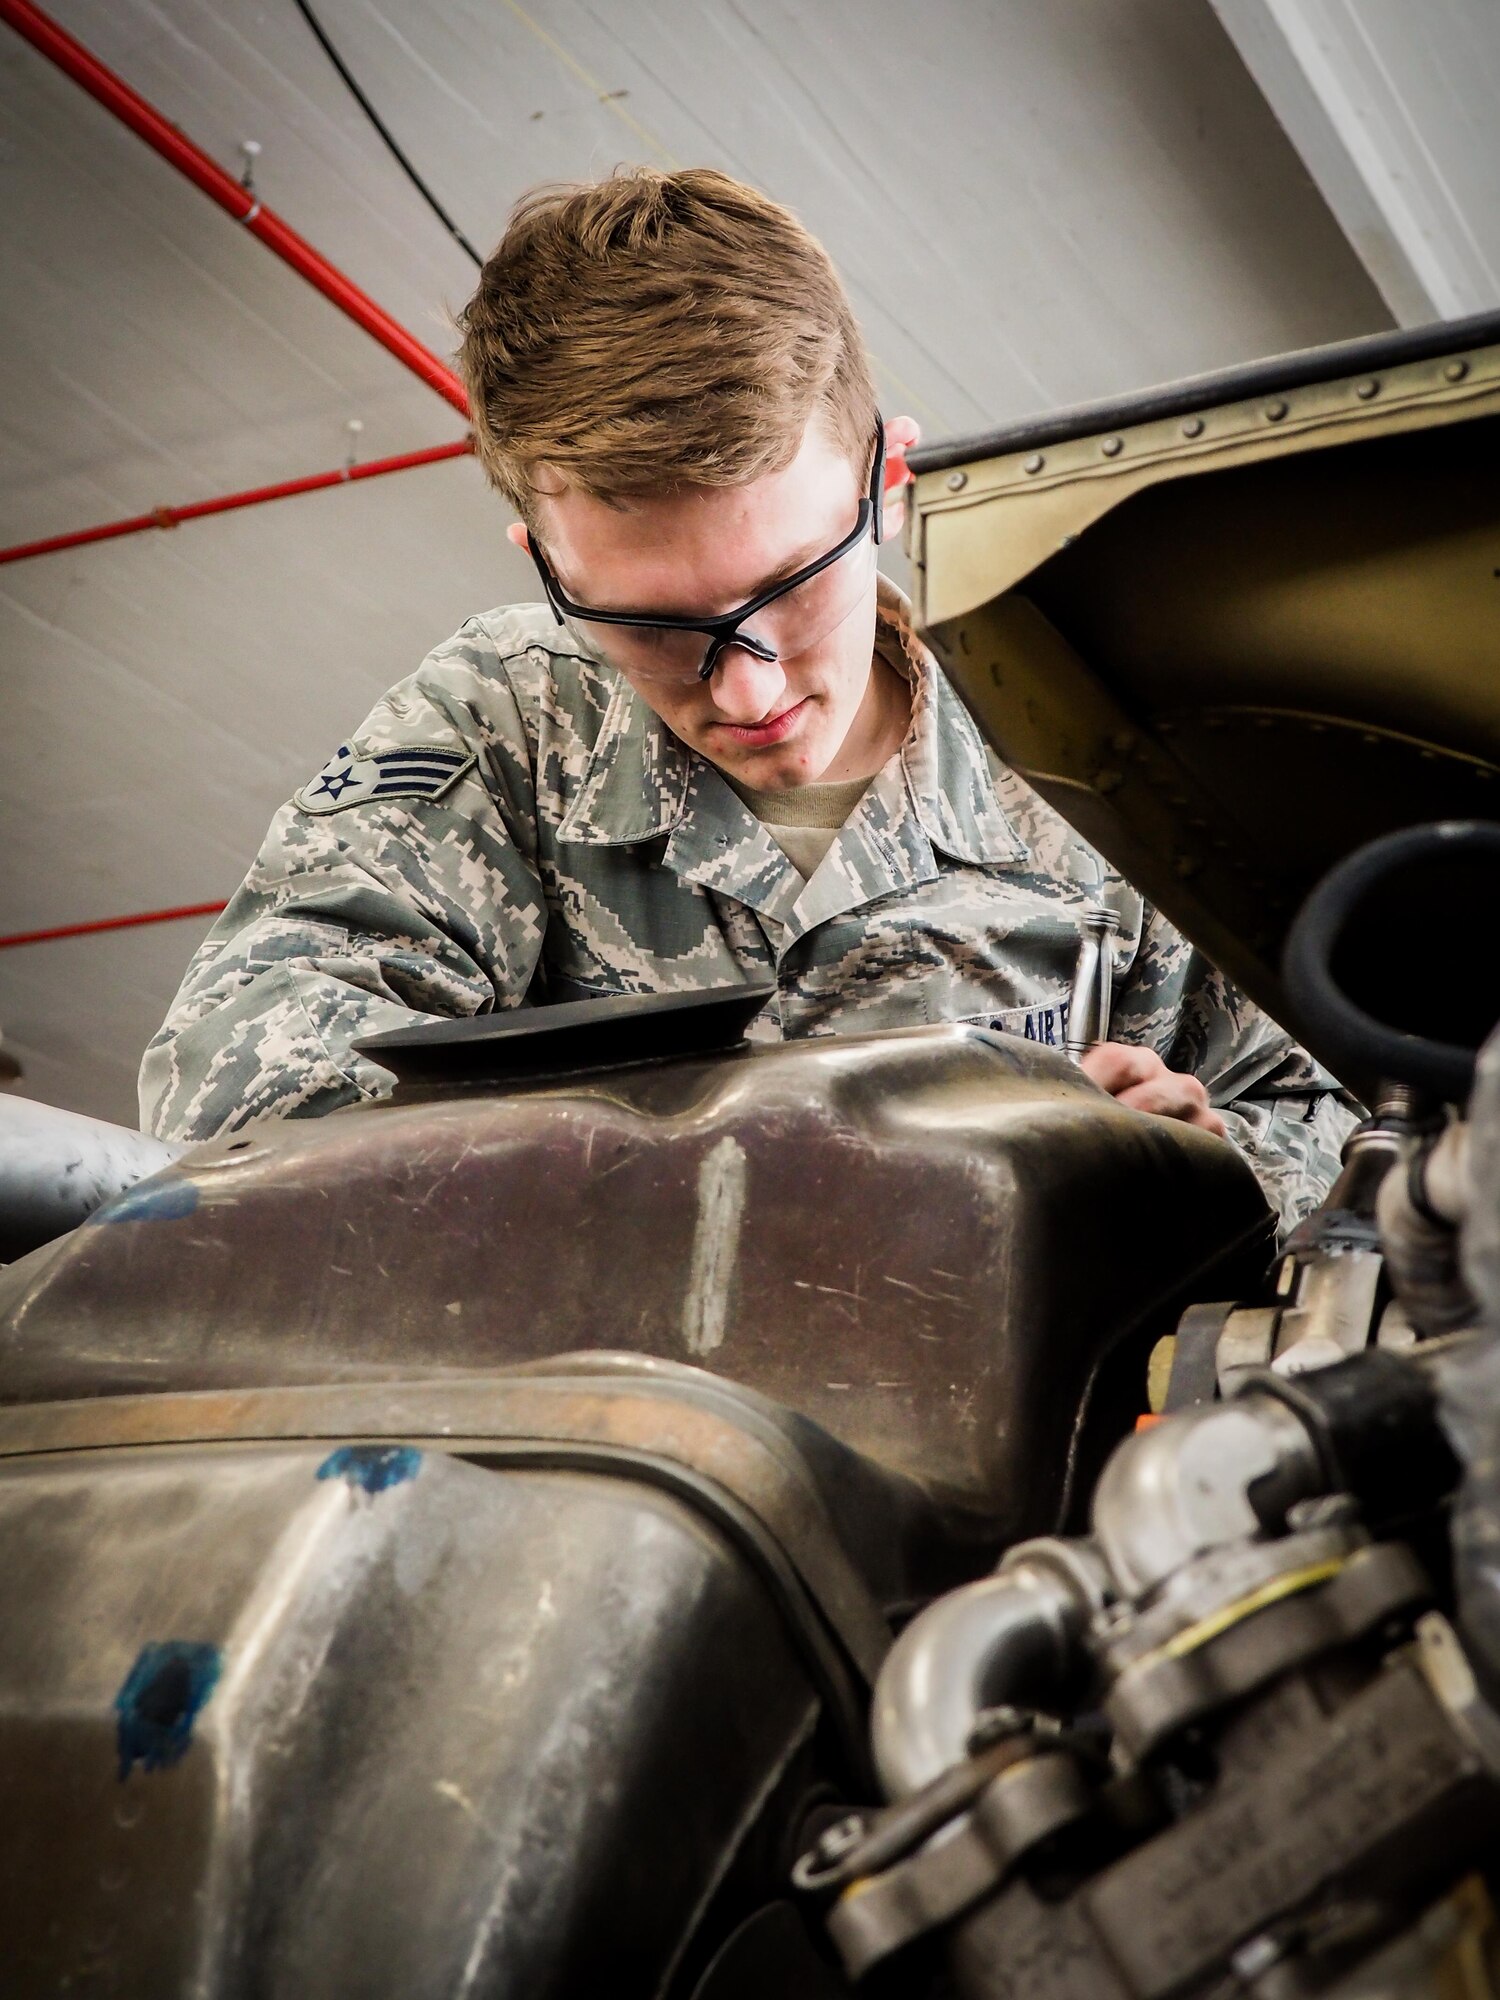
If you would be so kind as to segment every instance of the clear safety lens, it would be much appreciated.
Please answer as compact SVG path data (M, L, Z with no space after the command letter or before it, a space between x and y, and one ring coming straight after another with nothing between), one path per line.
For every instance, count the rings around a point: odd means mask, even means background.
M847 554L745 620L739 630L784 663L808 651L834 631L857 608L873 576L878 554L872 537L866 536ZM689 686L698 680L713 642L710 634L668 626L624 626L568 614L564 622L587 654L633 681Z

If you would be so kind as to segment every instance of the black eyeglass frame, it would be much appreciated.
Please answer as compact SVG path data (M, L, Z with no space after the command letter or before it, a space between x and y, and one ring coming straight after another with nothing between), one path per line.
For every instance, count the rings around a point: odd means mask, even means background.
M877 412L875 445L869 485L852 530L828 552L732 611L717 618L597 610L577 604L561 589L535 536L527 538L529 549L551 609L560 626L568 616L592 623L639 628L660 628L702 634L711 641L702 666L696 671L699 682L710 680L724 652L735 646L764 661L774 661L779 655L752 635L741 633L738 627L777 600L793 591L851 553L871 530L877 548L883 537L883 492L886 455L884 422Z

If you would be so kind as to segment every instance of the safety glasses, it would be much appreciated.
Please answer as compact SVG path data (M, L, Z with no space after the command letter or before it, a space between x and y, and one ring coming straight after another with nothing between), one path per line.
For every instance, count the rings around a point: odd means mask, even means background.
M600 610L575 603L560 587L536 538L530 539L530 550L551 610L590 656L636 680L688 685L709 680L726 652L736 647L763 661L789 661L817 644L853 612L873 574L881 535L885 460L884 425L878 416L869 486L851 530L831 550L728 613L706 617Z

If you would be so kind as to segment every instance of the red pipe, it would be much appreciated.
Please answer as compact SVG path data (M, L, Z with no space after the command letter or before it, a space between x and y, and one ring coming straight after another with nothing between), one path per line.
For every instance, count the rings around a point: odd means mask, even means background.
M136 133L164 159L261 240L271 250L463 414L468 415L467 397L459 376L358 287L97 58L28 0L0 0L0 18Z
M227 905L223 900L85 922L46 929L0 936L0 949L33 944L89 934L220 913Z
M0 565L157 528L173 528L184 522L467 455L472 450L471 440L466 439L210 499L175 508L162 507L147 513L0 550Z

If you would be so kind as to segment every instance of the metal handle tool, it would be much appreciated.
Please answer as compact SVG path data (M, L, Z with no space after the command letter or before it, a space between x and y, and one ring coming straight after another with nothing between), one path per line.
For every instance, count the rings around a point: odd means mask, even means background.
M1068 1054L1076 1060L1086 1050L1108 1039L1111 1018L1113 959L1111 940L1121 927L1118 914L1101 905L1089 905L1083 915L1080 944L1071 990L1065 1045Z

